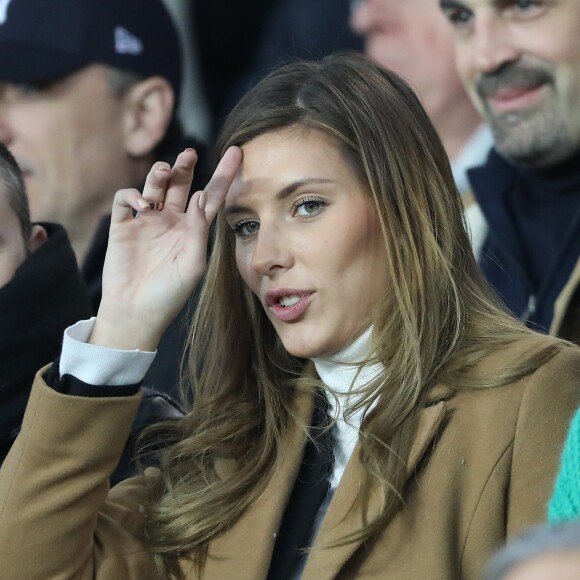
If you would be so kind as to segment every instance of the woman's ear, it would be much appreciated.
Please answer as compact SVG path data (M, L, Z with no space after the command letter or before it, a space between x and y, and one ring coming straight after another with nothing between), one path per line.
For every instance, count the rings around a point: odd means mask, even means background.
M47 233L44 227L37 224L32 225L31 234L29 240L29 246L30 252L34 252L43 245L46 241L48 237Z
M160 77L150 77L133 86L125 96L124 131L124 139L125 149L131 157L138 158L151 155L164 136L171 119L173 112L175 100L173 90L167 81Z

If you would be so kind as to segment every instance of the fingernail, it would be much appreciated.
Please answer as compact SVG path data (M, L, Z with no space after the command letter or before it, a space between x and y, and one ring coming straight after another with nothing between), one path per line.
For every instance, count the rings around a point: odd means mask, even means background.
M198 203L199 207L201 210L205 210L205 209L207 202L207 193L204 191L202 191L200 195Z
M195 149L190 147L187 148L183 151L190 151L195 152Z
M138 201L138 205L143 209L149 209L150 207L149 203L143 199L139 199Z

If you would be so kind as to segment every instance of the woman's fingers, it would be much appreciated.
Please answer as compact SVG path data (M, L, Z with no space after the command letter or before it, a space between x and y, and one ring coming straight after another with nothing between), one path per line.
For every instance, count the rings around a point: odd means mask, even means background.
M171 178L165 195L164 206L176 211L184 212L188 201L195 167L197 160L197 153L191 148L180 153L177 158L171 171Z
M133 210L141 213L145 213L151 211L150 202L144 199L139 191L135 189L123 189L116 192L113 203L111 217L111 223L119 223L133 218Z
M137 189L124 189L117 192L114 199L111 222L118 223L133 218L133 210L140 213L166 208L179 212L184 212L189 195L197 154L193 149L188 149L179 154L173 168L162 162L158 162L153 165L147 177L142 194ZM224 201L241 163L243 153L239 147L230 147L223 156L206 188L193 196L188 211L190 219L203 216L208 224L212 222Z
M172 170L168 164L163 162L155 162L147 176L143 190L142 196L144 199L152 204L152 209L160 209L160 204L164 203L169 182L172 176Z
M242 150L238 147L233 146L228 149L220 161L212 177L204 191L207 196L206 200L205 211L206 216L209 224L214 219L219 209L222 205L233 181L240 167L242 159ZM202 202L205 200L202 195Z

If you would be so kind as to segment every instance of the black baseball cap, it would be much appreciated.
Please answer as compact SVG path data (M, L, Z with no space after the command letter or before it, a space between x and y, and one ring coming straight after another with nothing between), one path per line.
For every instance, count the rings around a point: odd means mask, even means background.
M160 76L169 81L178 99L182 80L182 54L177 30L162 0L0 0L0 82L39 84L61 78L91 64L103 64L145 76Z

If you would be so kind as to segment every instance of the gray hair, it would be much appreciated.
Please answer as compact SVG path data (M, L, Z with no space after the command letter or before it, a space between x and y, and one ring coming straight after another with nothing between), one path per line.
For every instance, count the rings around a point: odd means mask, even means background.
M114 94L119 98L123 97L130 89L144 79L143 75L130 71L118 69L110 66L106 66L107 75L107 79Z
M580 550L580 520L558 524L547 524L535 527L523 535L511 541L493 557L482 580L502 580L516 567L536 557L546 554L552 554Z
M0 143L0 178L7 190L9 206L15 213L19 221L22 234L27 250L32 227L30 217L29 205L24 182L23 174L14 157L5 145Z

